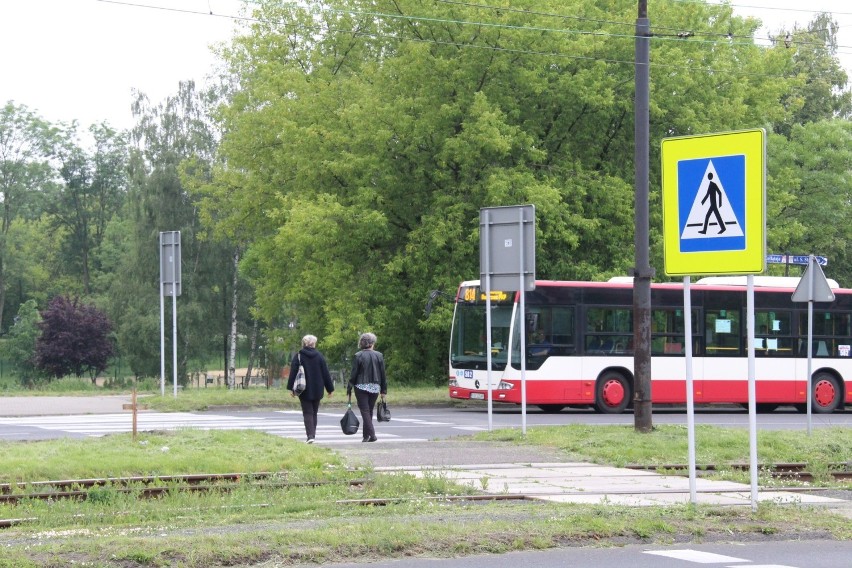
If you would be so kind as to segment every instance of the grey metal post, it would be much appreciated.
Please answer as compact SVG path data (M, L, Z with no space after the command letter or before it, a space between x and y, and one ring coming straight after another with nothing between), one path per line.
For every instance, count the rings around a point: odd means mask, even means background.
M162 281L160 283L160 335L161 345L160 354L161 363L160 384L161 396L164 396L165 382L165 333L164 310L164 285ZM162 234L160 235L161 245L161 251L162 249Z
M750 273L747 277L747 322L748 380L749 414L751 489L751 503L753 512L758 510L758 470L756 408L755 348L754 333L755 323L754 276Z
M521 393L522 421L522 435L526 436L526 330L525 307L525 279L526 275L524 269L525 265L524 252L524 210L519 207L519 292L520 326L521 324L520 335Z
M651 398L651 303L650 282L653 274L649 260L649 96L650 23L647 14L647 0L639 0L635 45L635 237L635 263L633 296L634 314L634 429L640 432L652 431Z
M810 297L808 302L807 353L807 393L806 398L807 432L809 436L812 434L812 371L813 346L813 307L814 273L815 271L813 266L815 259L813 255L809 255L808 276L809 279L808 288L810 291Z
M690 277L686 276L683 280L685 336L684 341L686 370L685 368L686 386L688 440L688 459L690 500L691 504L697 504L695 441L695 433L693 379L693 346Z
M172 297L173 299L173 323L173 395L176 399L177 395L177 379L178 375L177 360L177 308L176 301L177 295L176 290L173 289Z
M490 237L490 215L487 209L484 213L485 219L484 227L485 235L484 241L485 253L485 283L486 305L486 353L488 401L487 405L488 411L488 431L492 431L493 426L492 359L492 332L491 309L491 280L490 251L489 247Z

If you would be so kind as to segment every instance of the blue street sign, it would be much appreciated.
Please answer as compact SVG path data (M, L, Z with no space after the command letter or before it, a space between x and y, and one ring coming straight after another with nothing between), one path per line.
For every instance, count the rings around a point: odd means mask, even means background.
M791 255L771 254L766 257L766 263L802 265L807 266L809 263L809 255ZM827 257L821 256L816 256L815 258L818 264L822 266L826 266L828 262Z

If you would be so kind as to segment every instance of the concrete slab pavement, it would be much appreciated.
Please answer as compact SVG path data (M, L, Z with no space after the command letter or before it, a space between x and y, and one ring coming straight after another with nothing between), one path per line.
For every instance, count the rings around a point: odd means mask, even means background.
M390 472L404 472L419 477L439 475L461 484L468 485L479 493L497 495L522 495L526 498L557 502L635 506L655 506L690 503L689 478L658 474L653 472L581 463L552 463L475 464L460 466L425 467L378 467L375 471ZM697 478L696 483L696 498L698 504L751 506L751 487L746 484ZM758 491L758 502L771 502L787 504L832 506L852 512L850 501L798 492L762 489Z
M123 404L131 402L131 395L110 395L106 396L28 396L0 397L0 416L10 417L21 416L37 416L87 414L107 414L123 412Z

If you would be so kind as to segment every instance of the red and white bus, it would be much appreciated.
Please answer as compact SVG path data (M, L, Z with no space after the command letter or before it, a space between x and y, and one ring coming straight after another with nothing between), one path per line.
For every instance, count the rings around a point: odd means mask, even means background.
M537 281L535 290L525 295L526 369L526 402L548 412L558 412L567 406L592 407L603 413L621 413L631 404L633 392L633 298L632 279L622 278L604 282ZM748 373L745 277L710 277L691 284L694 403L699 404L732 403L748 405ZM778 277L755 277L755 305L756 399L758 411L771 411L781 405L793 405L801 411L807 411L807 303L795 303L790 300L800 278ZM831 303L815 303L813 321L812 412L829 413L852 403L852 289L841 289L830 280L836 300ZM684 343L683 284L677 283L652 284L651 396L654 404L682 404L686 402ZM486 399L488 387L486 355L486 300L478 280L461 283L455 305L450 350L449 395L459 399ZM519 293L491 290L492 401L521 404L520 315Z

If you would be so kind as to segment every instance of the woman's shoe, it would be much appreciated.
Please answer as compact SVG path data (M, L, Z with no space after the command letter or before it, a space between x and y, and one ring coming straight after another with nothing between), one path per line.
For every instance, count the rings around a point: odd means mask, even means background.
M308 438L306 441L307 444L313 444L314 442L314 438Z
M365 440L367 442L375 442L377 441L377 437L373 436Z

